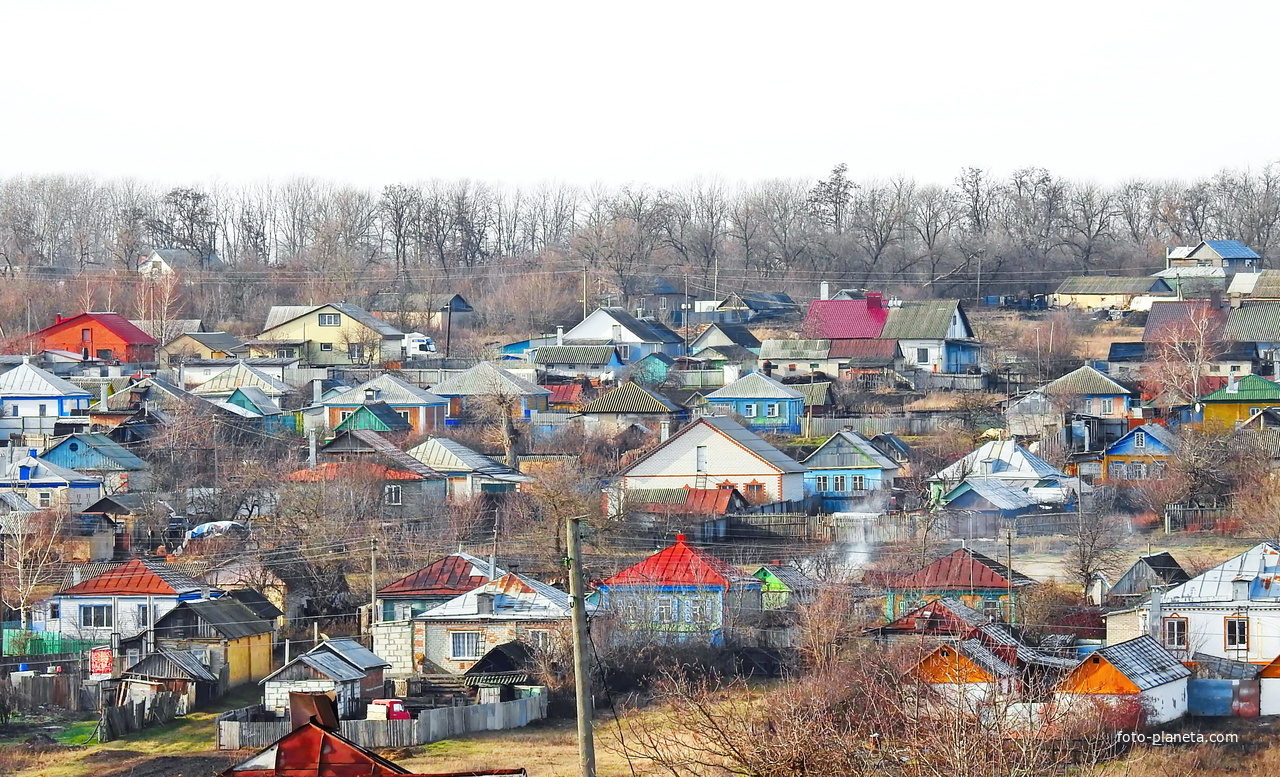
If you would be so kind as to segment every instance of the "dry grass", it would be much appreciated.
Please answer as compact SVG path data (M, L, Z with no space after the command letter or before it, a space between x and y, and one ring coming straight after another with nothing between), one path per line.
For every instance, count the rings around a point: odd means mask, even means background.
M439 772L513 768L524 768L537 777L576 777L579 773L575 720L557 719L542 722L520 729L480 733L416 748L404 757L392 756L398 765L420 772ZM597 774L601 777L631 777L632 772L626 760L609 746L614 734L612 720L607 713L596 725L596 746ZM637 775L652 772L642 769L637 763Z

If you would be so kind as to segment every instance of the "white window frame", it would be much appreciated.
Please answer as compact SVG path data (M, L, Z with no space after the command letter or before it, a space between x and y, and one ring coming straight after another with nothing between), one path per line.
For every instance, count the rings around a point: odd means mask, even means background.
M99 604L97 605L79 605L79 625L84 628L109 628L113 626L114 616L112 605L108 604ZM89 615L88 621L86 624L86 615ZM99 623L95 621L103 621Z
M325 352L330 352L334 351L334 343L320 343L320 351Z
M705 622L710 619L707 617L709 608L707 606L708 602L700 597L692 597L688 599L688 620L693 623L700 623Z
M52 507L52 493L49 491L39 491L37 495L38 502L37 506L42 509L46 509Z
M455 660L477 660L483 656L484 636L483 631L475 630L458 630L449 632L450 642L450 659ZM473 655L458 655L459 637L465 637L469 643L474 639ZM466 647L470 645L462 645Z
M661 623L669 623L676 622L679 617L679 609L678 602L674 597L666 596L660 596L657 600L655 610L654 621Z
M829 491L829 477L825 475L820 475L815 477L815 491L820 493Z
M1134 448L1146 448L1146 432L1139 430L1134 433Z
M767 403L765 407L766 413L766 417L773 418L779 417L780 413L780 405L777 403Z
M1241 616L1228 616L1224 621L1225 647L1230 650L1247 650L1249 646L1249 625L1248 618Z
M847 491L847 476L843 475L835 475L833 478L833 490L838 493L843 493Z
M383 504L390 506L401 506L403 503L403 491L401 486L396 484L384 484Z
M747 418L752 418L757 417L758 407L757 403L748 403L743 406L743 416Z
M348 359L352 361L362 361L365 357L364 345L361 343L349 343L347 350Z
M1166 648L1186 650L1188 642L1188 619L1181 617L1165 617L1162 623L1162 642Z
M1109 397L1105 397L1100 399L1100 415L1111 415L1114 411L1114 399Z
M850 491L862 491L866 490L865 476L861 475L850 475Z
M930 360L930 349L926 347L917 347L916 360L917 358L916 364L927 364Z
M341 326L341 314L337 313L320 313L318 316L318 325L324 327L336 327Z
M527 643L538 650L550 650L553 646L553 632L549 629L526 629Z

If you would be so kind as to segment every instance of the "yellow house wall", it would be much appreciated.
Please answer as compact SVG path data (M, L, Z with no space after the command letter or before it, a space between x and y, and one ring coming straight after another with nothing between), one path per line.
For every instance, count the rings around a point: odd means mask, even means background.
M230 354L226 352L209 348L202 345L197 341L187 336L183 335L161 348L160 353L160 359L162 363L167 364L171 356L177 355L190 358L204 359L229 358Z
M344 365L351 364L348 354L348 344L353 343L363 343L368 351L370 345L382 349L382 337L346 314L328 307L324 307L260 333L259 340L304 340L309 342L303 348L306 360L311 364L324 365ZM319 315L337 313L341 316L341 324L337 326L320 326ZM333 345L333 351L321 351L320 346L325 343ZM380 353L374 360L379 362L384 359Z
M264 633L229 641L227 645L226 656L231 686L235 686L253 681L259 681L271 672L272 656L271 634Z
M1267 401L1260 400L1255 403L1236 403L1214 402L1204 404L1203 417L1205 425L1221 425L1229 428L1234 426L1236 422L1245 420L1250 416L1249 407L1265 407L1270 405Z
M1105 617L1107 645L1114 645L1141 636L1140 621L1138 612L1134 611L1123 613L1109 614Z

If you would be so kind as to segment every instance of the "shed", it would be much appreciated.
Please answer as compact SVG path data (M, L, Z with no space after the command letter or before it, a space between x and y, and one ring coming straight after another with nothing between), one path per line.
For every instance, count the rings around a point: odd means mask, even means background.
M172 691L179 695L178 715L182 715L215 699L219 693L219 680L197 656L189 651L161 649L143 658L124 671L123 676L127 681L131 679L142 681L138 683L131 683L129 693L131 700L136 701L144 699L159 691Z
M1055 691L1059 699L1069 704L1073 698L1105 696L1118 700L1129 699L1140 702L1146 711L1146 722L1153 725L1166 723L1187 714L1187 682L1191 671L1149 635L1144 634L1134 639L1102 648L1092 653L1064 678Z
M361 684L365 677L365 673L333 653L323 652L318 653L310 652L295 658L261 681L264 688L264 706L281 714L289 709L289 692L307 692L334 693L339 716L346 719L363 717L364 706L361 700Z

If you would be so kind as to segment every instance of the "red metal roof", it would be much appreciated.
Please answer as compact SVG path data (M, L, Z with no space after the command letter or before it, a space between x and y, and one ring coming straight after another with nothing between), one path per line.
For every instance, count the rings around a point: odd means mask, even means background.
M548 400L549 404L573 404L580 401L583 390L583 385L575 383L573 384L544 386L552 392Z
M157 340L145 332L118 313L88 312L67 318L62 318L55 323L33 333L32 338L38 338L43 334L52 330L61 330L69 324L83 320L91 320L95 321L125 342L131 345L151 345L158 344Z
M759 582L726 562L705 551L689 546L684 535L678 535L675 544L603 581L605 586L633 586L637 585L668 586L709 585L727 587L744 582Z
M367 476L389 481L406 480L421 480L425 479L421 474L400 470L392 469L368 462L328 462L317 466L314 470L310 469L299 470L284 476L284 480L292 482L309 482L332 481L345 476Z
M731 506L732 498L737 489L716 487L705 489L684 488L679 490L685 492L683 501L677 502L671 501L629 502L628 507L639 512L647 512L677 515L725 515Z
M805 322L805 332L808 337L823 339L877 338L881 335L888 313L882 300L859 299L855 300L816 300L811 302Z
M65 589L59 593L66 596L129 595L174 595L178 593L175 587L150 568L142 559L135 558L113 569Z
M970 549L962 548L890 584L893 588L933 591L951 590L960 591L1006 589L1010 586L1009 572L1006 566ZM1033 580L1022 575L1014 570L1012 574L1014 587L1032 584Z
M477 563L479 559L457 554L451 554L378 590L379 596L388 595L407 596L411 595L452 596L460 595L490 582L487 574L473 575L472 571L485 566Z
M898 341L890 339L868 338L866 339L835 339L831 341L828 358L879 357L890 359L894 357Z

